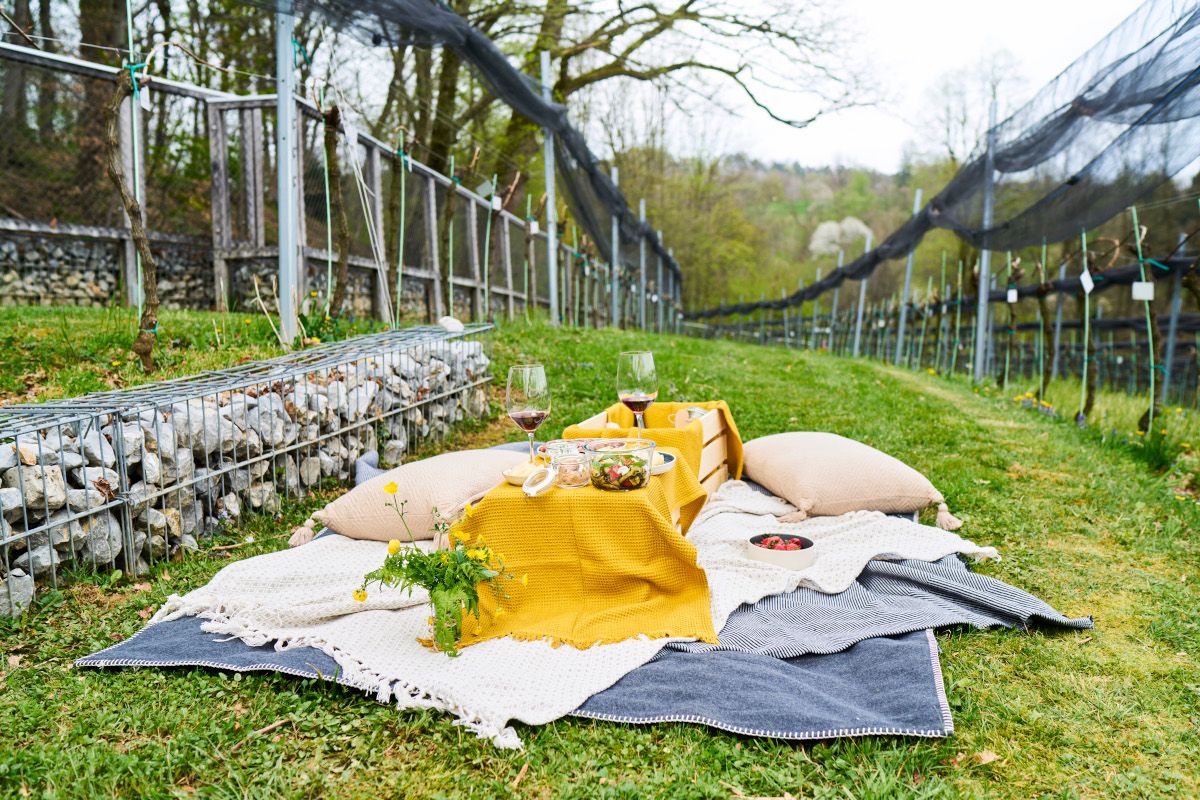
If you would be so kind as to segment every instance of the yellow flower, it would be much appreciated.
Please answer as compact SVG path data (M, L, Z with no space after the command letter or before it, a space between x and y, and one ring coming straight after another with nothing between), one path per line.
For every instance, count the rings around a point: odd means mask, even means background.
M251 319L248 318L244 320L244 325L248 325L247 326L251 324Z
M446 551L442 551L440 555L440 559L443 564L449 563L449 553Z
M398 485L394 482L388 482L383 488L384 492L390 495L395 495L398 490Z
M468 538L466 534L462 530L458 529L453 529L450 533L452 540L457 540L466 543Z
M1144 436L1145 433L1146 432L1138 430L1140 431L1136 431L1136 435L1139 436Z
M1167 429L1165 428L1164 428L1159 431L1163 434L1165 434L1167 433Z
M463 510L464 516L468 519L472 517L475 508L469 503L464 506Z
M936 375L937 373L935 369L931 367L927 369L927 373L930 375Z
M1175 499L1178 501L1183 501L1187 498L1183 495L1175 495Z
M476 549L467 550L466 555L473 560L482 561L486 560L488 555L486 550Z
M117 367L121 366L122 362L119 360L112 360L110 363L112 367Z
M315 298L318 296L318 292L314 290L312 292L311 290L309 296L313 298Z
M353 599L359 602L365 602L368 596L367 592L361 588L355 590L353 594Z
M434 623L434 617L430 615L427 619L427 624L429 625L433 625Z
M310 342L314 344L317 344L321 343L321 339L318 337L311 337Z
M401 547L401 542L396 539L391 539L388 544L388 552L390 555L394 555L398 553Z
M1188 442L1181 442L1180 446L1185 449L1190 449L1192 445Z
M528 586L528 574L526 573L521 576L520 581L521 582L523 586Z

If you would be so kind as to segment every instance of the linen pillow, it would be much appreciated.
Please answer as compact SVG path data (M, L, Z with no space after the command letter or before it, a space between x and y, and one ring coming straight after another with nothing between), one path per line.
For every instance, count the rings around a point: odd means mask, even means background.
M453 521L467 504L476 501L503 480L501 472L529 458L527 453L485 449L447 453L402 465L367 480L318 511L300 528L295 531L290 541L293 547L311 540L317 522L348 538L382 541L396 539L405 540L405 533L395 510L388 503L406 501L405 516L415 539L427 540L435 538L433 508L445 519ZM384 490L391 483L397 484L394 495Z
M755 439L744 444L745 471L752 479L796 507L798 511L785 517L783 521L800 521L809 516L831 516L863 510L891 513L912 513L933 504L938 506L937 525L945 530L957 530L962 523L949 512L943 496L925 476L897 459L865 444L832 433L816 432L788 432Z

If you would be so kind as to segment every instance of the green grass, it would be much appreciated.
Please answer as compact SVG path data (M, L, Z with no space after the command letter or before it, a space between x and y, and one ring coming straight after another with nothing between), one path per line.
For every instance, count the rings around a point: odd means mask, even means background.
M40 401L129 386L153 380L177 377L283 354L269 323L263 314L222 314L203 312L162 310L159 322L159 338L154 354L157 371L148 376L130 350L139 322L135 310L124 308L81 308L0 306L0 403ZM371 329L375 323L364 321L344 326L356 330Z
M801 744L749 739L688 725L627 726L568 718L539 728L520 726L525 752L496 751L434 712L401 713L350 690L272 675L238 676L200 670L77 672L70 660L134 633L166 594L199 587L229 559L273 550L322 497L275 520L259 518L217 543L255 539L238 550L206 550L140 583L91 581L44 599L42 612L1 630L0 796L417 797L677 798L793 795L797 797L1184 797L1200 795L1200 633L1199 506L1175 499L1174 477L1153 472L1125 446L1114 446L992 394L979 396L962 384L873 364L755 346L615 332L554 331L538 325L508 326L494 338L497 376L519 359L545 362L555 389L552 425L557 429L611 402L616 352L644 345L656 351L664 399L726 398L746 438L792 429L825 429L863 440L904 459L931 477L966 523L965 536L1000 548L1005 559L979 569L1033 592L1070 615L1094 614L1097 628L1088 632L953 632L940 634L944 673L958 733L947 740L880 738ZM517 430L498 421L456 435L450 446L519 438ZM250 733L282 719L285 725L257 738Z

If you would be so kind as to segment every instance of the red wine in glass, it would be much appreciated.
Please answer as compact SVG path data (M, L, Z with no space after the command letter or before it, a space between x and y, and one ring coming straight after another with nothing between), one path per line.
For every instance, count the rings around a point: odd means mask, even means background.
M549 415L548 412L538 411L518 411L510 413L511 418L525 433L532 433L536 431Z
M510 417L529 437L530 461L534 461L534 433L549 416L551 409L550 393L543 365L538 364L517 365L510 368L506 390L506 409Z
M654 395L640 394L634 394L622 395L619 400L636 415L643 414L648 407L653 403L656 398Z
M621 352L618 357L616 388L619 400L634 413L637 428L645 428L644 413L657 397L658 383L653 355L650 351Z

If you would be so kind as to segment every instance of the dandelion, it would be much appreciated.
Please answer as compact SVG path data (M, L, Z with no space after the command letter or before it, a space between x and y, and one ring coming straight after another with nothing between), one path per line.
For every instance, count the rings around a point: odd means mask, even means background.
M395 495L398 490L398 485L394 482L388 482L383 488L384 492L390 495Z
M1192 445L1188 442L1183 442L1179 445L1184 449L1190 449Z
M927 369L927 373L930 375L936 375L937 373L935 369L931 367Z
M396 539L391 539L388 544L388 553L391 555L396 555L399 551L401 547L401 542Z
M321 339L318 337L311 337L310 342L314 344L317 344L321 343Z
M1145 432L1140 430L1136 431L1136 435L1140 437L1144 436Z
M244 325L249 326L251 323L251 319L247 318L244 321Z
M471 560L482 561L487 560L488 554L486 550L476 549L471 549L466 552L466 554Z
M1167 429L1166 428L1162 428L1160 432L1161 434L1165 434L1167 433Z
M1178 501L1184 501L1187 499L1185 495L1175 495L1175 500Z
M315 298L318 296L318 292L314 290L310 291L309 295L311 298Z
M359 602L366 602L368 595L365 589L360 588L353 591L353 599Z
M120 367L122 363L120 360L112 360L109 364L113 367Z
M452 540L462 541L460 542L466 543L468 539L468 535L459 529L455 529L450 532L450 536Z

